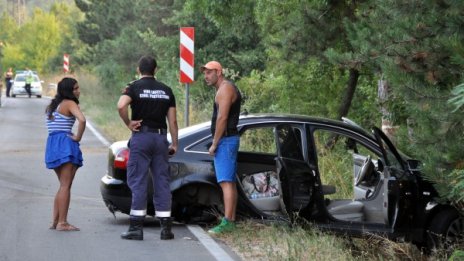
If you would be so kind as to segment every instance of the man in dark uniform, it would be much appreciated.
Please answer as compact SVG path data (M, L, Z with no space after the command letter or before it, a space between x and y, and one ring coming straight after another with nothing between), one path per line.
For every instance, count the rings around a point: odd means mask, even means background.
M171 204L170 177L168 157L176 152L178 144L178 129L176 115L176 102L171 88L156 80L154 76L157 64L155 59L150 56L144 56L139 59L138 68L140 79L132 82L124 90L118 102L118 110L121 118L132 133L129 143L130 155L127 166L127 182L132 192L132 201L130 215L130 226L127 232L121 234L121 238L143 240L143 222L146 214L148 171L149 167L153 176L155 216L159 218L161 226L161 240L174 239L171 229ZM167 140L167 129L166 118L169 124L169 130L172 140L171 146ZM131 119L129 119L128 108L129 104L131 108Z

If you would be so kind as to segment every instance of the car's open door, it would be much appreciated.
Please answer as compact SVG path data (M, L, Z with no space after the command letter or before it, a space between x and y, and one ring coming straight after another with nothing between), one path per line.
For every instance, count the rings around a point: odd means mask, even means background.
M401 157L395 147L386 135L381 130L376 127L374 127L373 131L382 153L385 166L384 165L382 170L384 183L383 184L384 197L383 200L383 214L386 225L392 229L395 227L397 219L402 216L402 210L400 207L400 197L401 191L399 177L405 174L405 166Z
M302 134L303 130L296 126L292 126L291 124L284 124L276 126L276 138L278 154L277 165L277 170L281 186L284 206L282 209L285 209L291 218L295 217L294 213L298 213L303 214L309 212L311 199L314 189L314 173L305 159L303 150L305 139Z

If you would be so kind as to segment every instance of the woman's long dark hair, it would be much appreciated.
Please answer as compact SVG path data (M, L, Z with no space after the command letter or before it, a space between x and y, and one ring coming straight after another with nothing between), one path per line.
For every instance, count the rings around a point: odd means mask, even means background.
M57 89L57 93L54 98L51 102L47 107L45 111L48 115L48 119L53 119L53 113L61 102L66 99L75 101L79 105L79 101L77 97L73 94L73 90L74 86L77 82L78 81L73 78L65 77L58 84Z

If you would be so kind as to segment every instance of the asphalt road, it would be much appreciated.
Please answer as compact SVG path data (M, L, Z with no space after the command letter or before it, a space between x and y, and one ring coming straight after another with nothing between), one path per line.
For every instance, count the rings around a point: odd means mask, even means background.
M61 232L47 229L51 223L52 203L59 184L54 172L47 169L43 163L45 142L47 134L44 111L50 100L46 98L41 99L20 97L16 98L7 98L2 94L2 106L0 110L0 260L32 260L36 261L45 260L49 261L58 260L97 260L101 261L134 260L203 260L239 260L239 257L226 246L212 239L201 227L176 224L172 227L176 239L162 242L159 238L160 229L158 223L149 217L144 230L145 241L129 241L120 239L120 233L128 229L129 217L119 213L115 219L105 207L100 195L99 188L100 179L106 171L107 146L88 127L81 142L81 147L84 157L84 166L78 170L73 184L70 208L68 218L69 222L81 228L80 232Z

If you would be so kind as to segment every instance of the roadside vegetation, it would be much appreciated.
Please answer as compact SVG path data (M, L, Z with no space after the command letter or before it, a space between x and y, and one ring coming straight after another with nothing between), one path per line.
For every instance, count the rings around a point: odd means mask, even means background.
M305 227L299 226L277 225L266 225L258 222L246 221L238 225L238 230L230 234L218 236L223 241L233 248L240 256L244 260L273 260L277 261L284 260L397 260L443 260L447 259L445 253L436 253L432 256L426 256L422 253L413 245L393 242L381 237L375 236L367 236L362 239L336 236L321 232L313 228L307 223Z
M16 6L16 1L0 1L0 75L8 68L37 70L49 83L61 79L63 53L69 54L71 71L65 75L76 76L82 88L82 107L89 118L112 140L126 139L130 134L120 121L115 107L122 88L134 78L137 59L143 54L155 55L159 65L158 78L173 88L177 101L180 128L184 126L185 87L179 83L179 26L195 26L195 82L190 85L190 124L209 120L213 96L212 90L204 84L198 69L201 63L216 59L226 67L227 75L237 83L245 98L244 109L250 112L271 112L313 115L337 119L347 117L366 127L383 125L401 150L423 162L422 169L440 193L441 200L452 201L464 214L464 116L464 38L463 1L450 0L438 1L405 1L383 0L349 1L277 1L255 0L217 1L196 0L144 1L115 0L111 1L85 0L63 1L35 0L36 6ZM315 231L266 226L245 222L239 231L249 236L249 246L236 234L222 238L246 254L255 242L271 244L275 238L283 239L277 248L255 248L268 254L265 259L258 255L255 260L269 260L333 259L337 260L378 259L424 259L412 247L377 238L359 241L329 236ZM348 182L341 177L334 176L332 182ZM456 250L453 258L463 257L462 251ZM441 260L445 258L444 253L437 253L434 258ZM257 228L261 233L247 232ZM302 248L313 249L317 250L304 252Z

